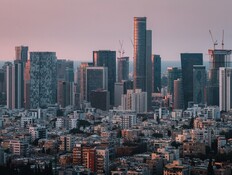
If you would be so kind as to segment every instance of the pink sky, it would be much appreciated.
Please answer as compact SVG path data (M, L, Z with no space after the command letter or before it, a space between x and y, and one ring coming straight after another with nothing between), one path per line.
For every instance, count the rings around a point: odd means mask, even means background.
M14 47L17 45L28 45L30 51L56 51L59 58L67 58L75 60L92 60L92 51L102 49L118 50L120 47L119 40L124 40L124 45L125 55L128 55L132 60L133 54L133 48L130 39L133 38L133 16L146 16L148 29L153 30L153 53L158 54L165 60L179 60L179 53L184 52L203 52L207 60L207 50L212 47L212 42L208 31L211 29L215 39L221 44L222 30L225 29L225 48L232 49L232 9L232 0L0 0L0 60L12 60L14 57Z

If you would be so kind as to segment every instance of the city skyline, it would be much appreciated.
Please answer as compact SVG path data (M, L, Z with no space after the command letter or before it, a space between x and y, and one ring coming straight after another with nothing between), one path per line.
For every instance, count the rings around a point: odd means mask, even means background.
M92 50L114 50L118 51L120 48L119 40L124 41L123 49L125 50L124 56L129 56L131 61L133 57L133 47L131 41L133 37L133 17L146 16L148 23L148 29L153 30L153 45L152 50L153 54L158 54L162 56L163 60L179 60L181 52L202 52L205 60L208 60L207 50L214 47L209 34L209 29L211 29L215 40L219 41L217 48L221 48L222 30L225 29L225 49L232 49L232 24L230 24L228 16L232 14L230 8L232 2L228 0L224 0L219 2L209 0L201 1L188 1L180 0L172 2L159 0L135 2L133 0L109 2L107 0L93 1L70 0L69 2L61 0L47 2L46 0L36 1L23 0L19 3L12 0L2 0L0 3L0 18L1 26L0 35L1 39L0 44L0 61L10 60L14 60L14 47L17 45L24 45L29 46L29 51L56 51L58 58L65 58L73 60L86 61L91 61Z

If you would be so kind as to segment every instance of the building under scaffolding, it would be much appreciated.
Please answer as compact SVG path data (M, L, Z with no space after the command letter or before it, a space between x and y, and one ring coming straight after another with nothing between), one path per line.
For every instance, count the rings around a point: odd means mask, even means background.
M207 104L210 105L215 105L219 106L219 68L222 67L231 67L231 61L230 57L231 53L231 50L217 49L209 49L208 52L210 57L209 60L210 65L208 78L207 93Z

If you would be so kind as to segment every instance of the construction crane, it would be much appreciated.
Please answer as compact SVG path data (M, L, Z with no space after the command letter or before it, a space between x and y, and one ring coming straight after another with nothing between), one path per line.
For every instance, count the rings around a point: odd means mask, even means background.
M118 52L119 52L120 57L124 57L123 56L125 52L123 49L123 39L122 41L120 40L119 39L120 48Z
M222 36L222 44L221 42L222 46L222 50L224 50L224 31L223 29Z
M210 35L213 43L214 49L215 50L216 45L218 45L217 41L218 40L214 41L213 36L211 30L209 30Z

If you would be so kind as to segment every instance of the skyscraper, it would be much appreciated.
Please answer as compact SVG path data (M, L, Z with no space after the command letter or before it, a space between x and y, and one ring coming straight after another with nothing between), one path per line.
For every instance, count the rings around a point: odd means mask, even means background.
M28 46L16 46L15 49L15 59L18 60L22 61L24 64L27 62L28 58Z
M219 101L220 111L229 111L232 107L232 68L230 67L220 67L219 70Z
M108 91L110 91L110 104L113 105L114 103L114 84L116 81L116 51L104 50L101 50L97 51L93 51L93 65L96 66L101 67L103 66L108 68Z
M56 91L57 87L56 74L56 60L57 60L55 52L30 52L30 107L32 108L36 108L45 106L49 104L54 104L56 101Z
M146 84L147 100L147 111L151 110L152 106L151 105L152 87L152 31L150 30L146 30L146 61L145 59L146 63Z
M14 80L12 80L16 82L14 82L15 88L14 88L15 90L15 108L18 109L23 108L24 106L24 65L25 63L21 61L17 60L15 60L14 63L14 71L15 75L14 76Z
M24 70L24 106L26 109L30 109L30 61L29 59L26 63Z
M193 98L193 102L196 104L203 104L205 103L206 95L206 73L205 66L199 65L194 65L193 68Z
M134 17L134 61L134 76L133 74L134 80L134 89L141 89L142 91L146 91L146 68L147 64L146 59L146 31L147 33L146 26L146 17Z
M94 90L108 90L108 68L106 67L86 67L86 93L87 101L89 101L91 92Z
M5 105L6 94L5 85L6 84L5 75L4 69L0 69L0 105Z
M8 64L10 65L7 65L6 70L6 78L7 84L6 88L7 96L7 108L10 109L14 109L15 107L15 86L14 82L15 84L14 78L15 80L14 66L12 64Z
M136 89L140 89L144 92L147 92L147 105L149 111L151 109L151 105L152 81L152 61L151 63L152 55L152 31L146 29L146 17L134 17L134 71L133 75L134 81L134 90Z
M173 108L176 109L183 109L184 105L183 96L183 89L182 80L178 78L177 80L174 80L174 103Z
M159 93L161 90L161 59L160 55L152 55L152 92Z
M167 68L168 74L168 93L172 95L173 95L174 91L174 80L177 80L178 78L182 78L182 70L180 68L176 67L169 67Z
M208 78L207 91L207 104L210 105L215 105L219 106L219 68L222 67L227 67L231 65L230 60L231 50L218 50L214 49L216 50L208 50L208 52L210 56L210 65Z
M80 94L80 103L81 103L85 100L87 100L86 91L86 68L94 65L92 64L94 63L86 62L82 62L78 69L78 90Z
M201 53L181 53L181 59L182 77L183 84L184 100L184 108L186 109L188 106L188 102L192 102L193 100L193 65L202 65L203 63L203 54Z
M74 103L74 97L73 99L74 93L74 65L73 61L63 59L59 59L58 58L56 66L57 64L57 103L63 107L65 107L69 105L73 105Z
M117 58L118 74L118 82L121 82L123 80L128 80L129 78L129 57L120 57L118 58Z

